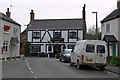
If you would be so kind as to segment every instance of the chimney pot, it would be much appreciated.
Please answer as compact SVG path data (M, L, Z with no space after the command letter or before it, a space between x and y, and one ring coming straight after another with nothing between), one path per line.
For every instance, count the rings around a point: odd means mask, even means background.
M34 12L35 11L31 10L30 15L30 21L33 21L34 19Z
M120 8L120 0L117 0L117 8Z
M10 14L9 9L9 8L7 8L6 16L10 17L11 12Z

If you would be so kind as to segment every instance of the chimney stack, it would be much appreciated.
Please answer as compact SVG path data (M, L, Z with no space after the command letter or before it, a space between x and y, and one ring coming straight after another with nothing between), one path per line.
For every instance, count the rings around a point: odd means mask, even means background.
M7 8L6 16L10 17L11 13L9 12L9 8Z
M34 14L33 10L31 10L30 15L30 21L33 21L34 19Z
M120 8L120 0L117 0L117 8Z

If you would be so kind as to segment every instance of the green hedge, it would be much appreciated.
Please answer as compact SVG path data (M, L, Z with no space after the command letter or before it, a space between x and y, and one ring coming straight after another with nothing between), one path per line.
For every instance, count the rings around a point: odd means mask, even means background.
M109 65L116 66L120 66L120 57L116 57L110 56L109 58L108 56L108 61Z
M25 57L31 56L30 55L30 42L26 42L25 45L25 54L24 52Z

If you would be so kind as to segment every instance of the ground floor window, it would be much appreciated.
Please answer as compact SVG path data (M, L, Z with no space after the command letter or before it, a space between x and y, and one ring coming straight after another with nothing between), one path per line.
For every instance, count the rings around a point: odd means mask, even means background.
M48 47L48 51L52 51L52 46L50 44Z
M41 45L39 45L33 44L35 45L31 45L30 50L31 56L39 56L39 55L41 52Z
M3 44L3 50L7 52L8 50L8 41L4 41Z

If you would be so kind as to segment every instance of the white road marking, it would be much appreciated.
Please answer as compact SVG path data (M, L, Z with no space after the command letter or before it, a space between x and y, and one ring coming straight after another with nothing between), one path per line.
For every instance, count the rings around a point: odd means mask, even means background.
M30 72L33 74L33 71Z
M34 73L29 65L28 61L27 60L26 58L26 63L28 68L33 75L36 80L37 77Z

